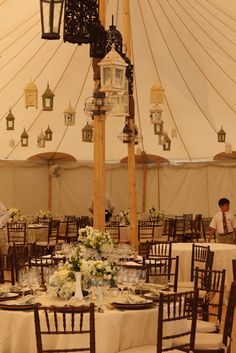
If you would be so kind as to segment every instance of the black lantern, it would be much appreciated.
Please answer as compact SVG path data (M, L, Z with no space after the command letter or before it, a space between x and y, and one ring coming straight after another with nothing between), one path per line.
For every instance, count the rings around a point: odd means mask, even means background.
M42 27L42 39L46 39L50 40L59 39L60 37L60 28L62 15L63 7L64 0L40 0L41 25Z
M132 139L132 131L129 125L129 121L127 120L126 119L125 125L122 132L118 135L118 139L124 143L130 143Z
M6 118L6 124L7 130L14 130L14 124L15 118L11 111L11 109L10 109L8 114Z
M154 134L157 135L162 135L163 131L163 121L161 120L158 122L154 123Z
M226 134L222 127L221 128L220 130L219 130L217 134L218 134L218 142L223 142L224 143L225 142Z
M48 127L45 131L45 141L51 141L52 139L52 133L53 133L49 126Z
M85 142L93 142L93 127L87 122L85 126L83 127L82 132L82 141Z
M42 100L43 110L45 111L52 111L53 109L53 100L55 95L54 94L49 87L49 84L47 84L47 87L45 91L42 96L42 98L43 102Z
M164 136L163 150L166 151L170 151L171 141L171 140L168 136L166 132Z
M29 136L26 131L25 128L23 132L21 135L21 146L24 147L28 147L28 140Z

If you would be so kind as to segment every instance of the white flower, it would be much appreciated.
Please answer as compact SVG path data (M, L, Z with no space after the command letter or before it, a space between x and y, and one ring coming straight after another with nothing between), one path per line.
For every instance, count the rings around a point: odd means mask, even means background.
M101 252L105 249L107 250L108 247L112 248L113 246L113 241L109 234L105 232L101 232L97 230L90 226L86 226L86 228L82 228L79 230L79 234L78 239L82 244L85 248L90 248L95 249Z

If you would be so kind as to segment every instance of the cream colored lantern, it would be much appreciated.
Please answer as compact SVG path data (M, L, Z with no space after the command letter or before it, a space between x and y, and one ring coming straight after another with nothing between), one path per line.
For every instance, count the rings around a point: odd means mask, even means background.
M99 66L100 64L101 82L101 91L110 93L115 92L123 92L127 88L126 69L128 65L120 55L115 49L115 45L113 44L111 49L109 53L100 61Z
M38 90L36 84L31 81L25 86L24 93L25 91L25 108L32 107L38 108Z
M45 134L44 136L43 131L41 131L41 132L37 139L37 143L38 147L42 148L45 147Z
M75 124L75 114L76 112L74 108L72 108L71 103L70 101L69 106L64 112L64 124L67 126L71 126Z
M164 90L159 82L155 83L150 90L150 104L162 104L164 101Z

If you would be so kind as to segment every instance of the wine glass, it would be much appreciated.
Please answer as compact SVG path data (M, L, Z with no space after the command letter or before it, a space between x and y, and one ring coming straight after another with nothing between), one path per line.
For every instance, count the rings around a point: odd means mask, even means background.
M143 270L139 270L139 281L140 293L142 296L143 292L143 288L144 284L146 281L146 271L147 273L146 269L141 269Z
M127 275L126 276L125 270L124 268L120 268L118 271L116 279L116 283L118 287L121 291L122 297L124 294L124 290L126 287L126 283L127 283L126 279Z
M28 272L28 282L31 289L32 289L33 295L35 298L36 290L39 288L40 284L40 274L38 269L36 268L30 268Z
M25 289L27 288L28 284L28 272L26 268L21 268L19 271L18 275L18 279L19 285L22 290L22 297L24 297L25 293Z

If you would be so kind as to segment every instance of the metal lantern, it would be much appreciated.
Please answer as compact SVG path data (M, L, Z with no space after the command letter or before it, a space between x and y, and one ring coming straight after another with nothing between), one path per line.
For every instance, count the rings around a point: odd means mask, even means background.
M158 122L154 123L154 134L157 135L162 135L163 131L163 121L161 120Z
M150 107L150 121L152 124L159 123L161 120L161 118L163 110L162 110L160 105L156 104L152 104Z
M222 127L221 128L220 130L219 130L217 134L218 136L218 142L225 142L226 134Z
M82 141L85 142L93 142L93 128L88 122L88 120L86 124L83 128L82 131Z
M49 126L48 127L45 131L45 141L52 141L52 133L53 133Z
M8 114L6 118L6 126L7 130L14 130L14 124L15 118L11 111L11 109L10 109Z
M154 84L150 90L150 104L158 104L163 103L164 99L164 90L160 83L158 82L155 84Z
M21 146L24 147L28 147L28 140L29 136L26 131L25 128L23 132L21 135Z
M45 91L42 96L42 100L43 110L46 111L52 111L53 109L53 100L55 95L54 94L49 87L49 83L47 83L47 87Z
M126 71L126 67L129 65L125 61L115 49L115 45L113 44L111 49L109 53L100 61L99 66L100 64L101 80L101 91L110 93L115 92L124 92L127 86Z
M163 150L165 151L169 151L170 149L171 144L171 140L168 136L166 132L164 139Z
M165 138L166 132L163 130L162 134L159 134L158 137L158 144L160 145L164 145L165 143Z
M62 16L63 6L64 0L40 0L40 11L41 17L42 35L42 39L47 39L52 40L61 38L60 37L60 28Z
M25 107L26 109L29 107L35 107L37 110L38 106L38 90L36 84L31 81L25 86L24 90L25 94Z
M37 146L41 148L41 147L45 147L45 134L44 136L43 131L41 131L41 132L37 139Z
M125 125L122 132L118 134L118 139L124 143L130 143L132 139L132 130L130 128L129 123L126 119Z
M129 96L126 94L128 93L125 93L121 95L118 94L114 94L110 96L111 104L112 108L111 111L111 115L116 116L128 116L129 114Z
M64 124L67 126L71 126L75 124L75 114L76 112L74 108L72 108L71 103L70 101L69 106L64 112Z

